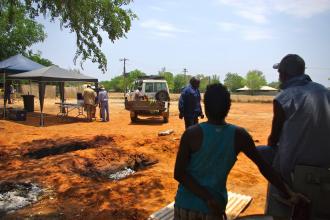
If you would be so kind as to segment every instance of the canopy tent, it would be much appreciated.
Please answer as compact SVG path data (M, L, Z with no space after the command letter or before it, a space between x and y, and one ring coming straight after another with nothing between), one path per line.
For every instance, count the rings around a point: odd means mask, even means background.
M43 126L44 124L43 113L43 109L45 90L45 86L46 82L58 82L60 87L60 95L61 103L64 104L64 82L95 82L97 85L98 79L96 78L90 77L82 74L75 71L69 71L54 65L52 66L46 67L39 69L23 73L12 75L8 78L15 79L23 80L25 79L34 81L38 82L39 86L39 96L41 116L40 119L40 125Z
M258 90L263 91L277 91L279 90L272 87L268 86L263 86Z
M16 55L11 57L7 59L0 62L0 70L2 73L6 73L7 75L25 72L30 71L37 69L43 68L44 66L29 59L20 54L18 54Z
M250 91L251 89L246 86L242 87L244 88L240 88L235 91Z
M10 57L7 59L0 62L0 71L3 75L3 90L5 94L6 92L6 76L19 73L30 71L37 69L43 68L44 66L29 59L20 54L17 54L17 55ZM4 116L5 118L6 110L6 102L4 99Z

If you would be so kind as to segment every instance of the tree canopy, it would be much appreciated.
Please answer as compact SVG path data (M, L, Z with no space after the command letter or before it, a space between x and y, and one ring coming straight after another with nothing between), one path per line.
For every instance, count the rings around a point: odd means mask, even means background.
M238 89L244 86L244 78L236 73L230 73L230 72L226 74L224 81L224 85L226 86L229 91L234 92Z
M251 70L253 71L249 71L246 76L246 86L250 88L252 90L256 90L260 89L261 86L267 85L267 82L264 75L261 71L257 70Z
M101 0L85 1L81 0L75 1L51 0L4 0L0 2L0 8L1 12L5 9L9 10L7 14L1 13L1 19L6 19L10 25L15 22L20 15L15 11L24 9L22 13L31 17L32 19L40 15L49 16L51 21L59 20L61 28L66 28L75 33L77 49L75 54L74 61L76 64L77 59L81 57L81 67L85 60L89 59L94 63L98 63L100 68L104 73L107 69L107 60L104 54L101 50L102 42L103 44L102 32L106 32L110 41L114 42L116 40L125 36L125 35L130 29L132 20L136 18L136 15L129 9L126 8L133 0Z
M46 38L46 34L43 26L27 16L23 7L22 6L14 7L4 7L4 4L1 0L0 7L0 61L14 55L18 54L22 54L26 55L27 49L32 45L36 43L41 42Z
M167 82L169 89L171 92L174 88L174 77L173 73L169 72L168 73L165 69L164 71L159 71L159 76L160 76L164 77Z
M28 51L30 52L23 54L27 57L32 60L36 62L45 66L49 66L54 65L53 62L47 59L42 57L41 54L41 52L33 53L32 51Z

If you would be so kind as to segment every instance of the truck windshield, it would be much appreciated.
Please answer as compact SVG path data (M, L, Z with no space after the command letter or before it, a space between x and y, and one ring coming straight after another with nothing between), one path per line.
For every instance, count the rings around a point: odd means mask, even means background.
M163 90L167 90L166 85L166 83L164 82L156 82L158 83L154 83L154 87L155 91L153 92L157 92Z
M150 93L150 92L154 92L153 85L153 83L145 83L145 92Z

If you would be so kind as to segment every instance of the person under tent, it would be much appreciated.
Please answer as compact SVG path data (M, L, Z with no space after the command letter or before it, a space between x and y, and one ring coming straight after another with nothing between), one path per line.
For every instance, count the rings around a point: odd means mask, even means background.
M91 87L88 83L87 88L85 88L83 92L84 102L84 106L87 113L87 120L91 122L93 118L93 115L95 115L95 112L93 113L95 106L96 93Z

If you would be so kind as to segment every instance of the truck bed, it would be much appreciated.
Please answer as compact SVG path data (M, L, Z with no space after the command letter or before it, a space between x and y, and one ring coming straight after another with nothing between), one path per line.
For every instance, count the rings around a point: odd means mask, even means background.
M166 110L164 102L156 101L143 101L145 100L137 101L131 101L125 100L125 109L131 111L164 111Z

